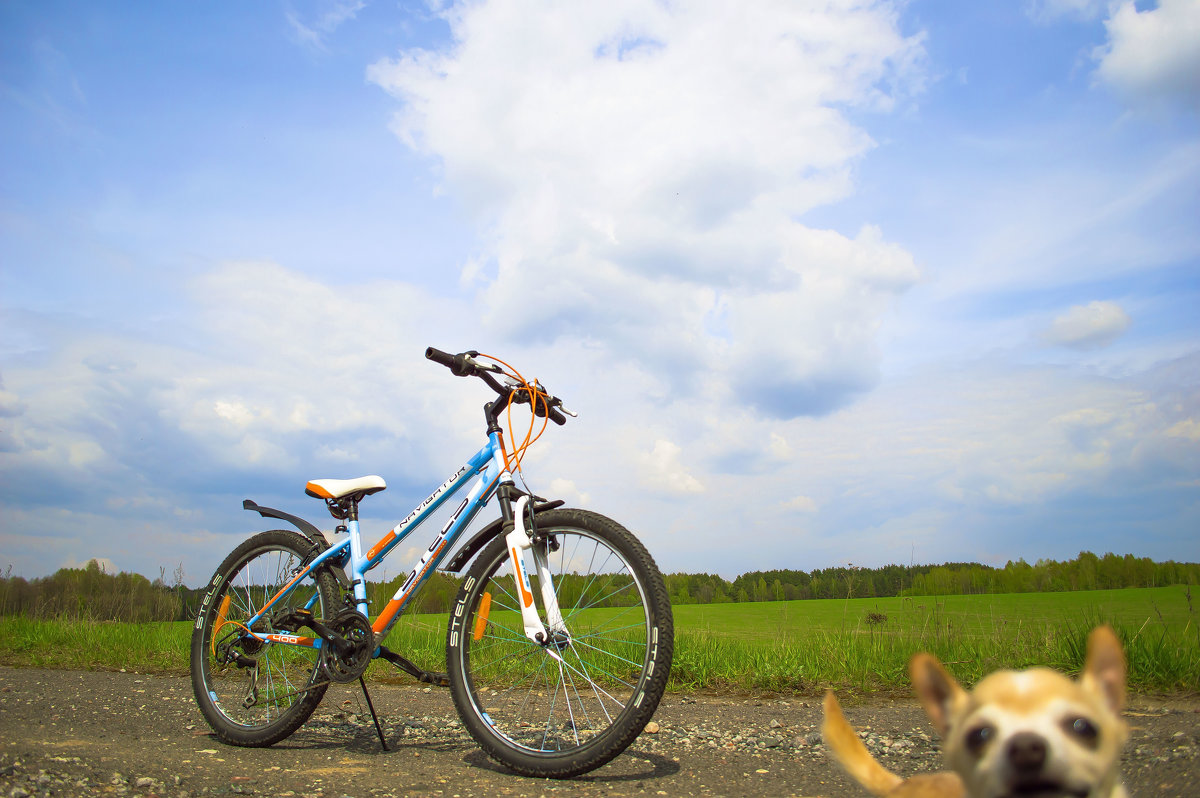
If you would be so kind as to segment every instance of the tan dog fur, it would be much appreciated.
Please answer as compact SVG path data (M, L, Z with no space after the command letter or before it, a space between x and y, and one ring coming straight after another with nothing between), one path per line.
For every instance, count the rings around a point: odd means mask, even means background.
M1119 772L1120 753L1128 732L1120 716L1125 700L1125 658L1116 635L1106 625L1090 633L1084 671L1076 681L1048 668L996 672L986 676L970 693L962 688L934 656L923 652L914 656L908 666L918 697L943 740L943 752L948 771L903 778L883 768L870 754L846 720L832 691L826 694L822 734L833 755L848 774L874 795L898 798L1126 798Z

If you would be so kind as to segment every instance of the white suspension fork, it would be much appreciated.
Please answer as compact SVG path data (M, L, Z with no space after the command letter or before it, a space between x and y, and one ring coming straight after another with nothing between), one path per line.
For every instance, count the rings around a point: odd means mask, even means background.
M525 521L529 496L520 496L514 505L514 527L506 537L506 544L512 560L525 634L532 641L541 645L548 641L546 629L542 622L531 590L529 578L523 559L524 551L532 549L546 616L552 634L562 642L567 634L555 592L545 546L534 546Z

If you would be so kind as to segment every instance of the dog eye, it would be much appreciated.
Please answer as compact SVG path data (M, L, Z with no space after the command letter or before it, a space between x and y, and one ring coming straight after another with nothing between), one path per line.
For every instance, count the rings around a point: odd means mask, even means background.
M1085 743L1094 744L1099 736L1098 728L1087 718L1079 717L1064 720L1064 726L1066 731Z
M994 736L995 729L988 725L984 725L975 728L968 732L965 738L967 747L975 754L979 754L980 752Z

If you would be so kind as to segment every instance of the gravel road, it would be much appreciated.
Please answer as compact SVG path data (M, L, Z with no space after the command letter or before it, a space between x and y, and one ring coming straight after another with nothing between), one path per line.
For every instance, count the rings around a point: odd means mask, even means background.
M334 686L310 722L284 742L267 749L235 748L214 740L196 708L188 678L125 673L0 668L0 798L102 795L192 798L196 796L265 795L292 798L368 798L372 796L629 796L633 795L866 796L829 760L819 739L820 703L818 699L670 694L649 729L614 762L586 776L565 782L523 778L507 773L482 755L459 723L447 690L415 686L373 685L371 692L390 750L382 751L358 687ZM1200 794L1200 701L1135 697L1127 716L1133 732L1122 765L1132 795L1178 798ZM907 774L938 769L937 738L914 700L878 700L846 707L846 714L888 768Z

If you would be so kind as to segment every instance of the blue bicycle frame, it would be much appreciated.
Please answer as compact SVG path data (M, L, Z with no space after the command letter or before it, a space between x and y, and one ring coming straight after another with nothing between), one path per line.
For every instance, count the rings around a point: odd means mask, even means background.
M477 476L474 487L462 501L393 597L371 625L377 641L382 640L394 625L417 592L451 549L456 540L495 493L501 482L512 484L512 478L506 467L500 432L489 432L488 442L405 518L367 551L363 552L359 523L356 516L346 520L347 537L327 549L305 566L245 624L250 629L278 602L325 564L332 562L337 567L348 563L354 598L359 612L369 618L365 573L380 563L395 547L449 499ZM258 639L274 643L321 648L322 638L274 633L252 633ZM315 594L309 604L309 608L317 602Z

